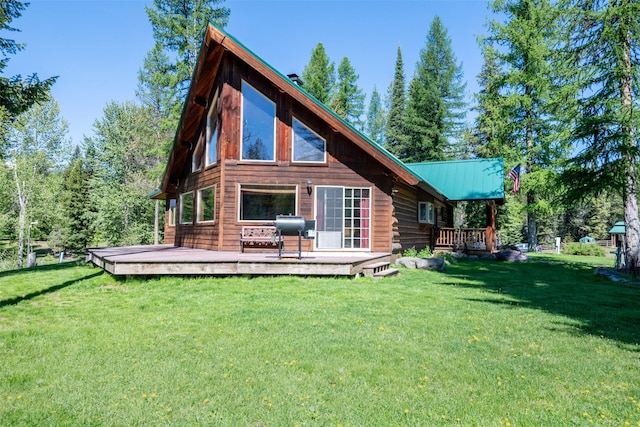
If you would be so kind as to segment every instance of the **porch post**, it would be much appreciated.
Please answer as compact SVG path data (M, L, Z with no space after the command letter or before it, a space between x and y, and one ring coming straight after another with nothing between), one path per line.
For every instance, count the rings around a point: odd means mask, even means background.
M495 232L495 201L490 200L486 202L486 249L488 252L492 252L496 249Z

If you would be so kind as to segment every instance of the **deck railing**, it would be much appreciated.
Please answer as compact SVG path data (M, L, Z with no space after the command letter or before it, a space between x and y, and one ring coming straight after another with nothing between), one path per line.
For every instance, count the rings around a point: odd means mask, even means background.
M450 250L487 250L487 228L445 228L438 228L438 234L436 237L435 249Z

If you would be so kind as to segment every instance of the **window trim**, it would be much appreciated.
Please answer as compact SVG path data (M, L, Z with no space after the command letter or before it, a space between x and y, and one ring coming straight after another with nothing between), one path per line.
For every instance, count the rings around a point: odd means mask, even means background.
M180 196L180 214L179 223L182 225L189 225L193 224L193 211L195 207L194 204L193 191L187 191L189 192L181 193ZM191 217L190 221L184 221L184 197L188 195L190 195L192 199L192 208Z
M276 139L277 125L277 106L275 102L246 81L242 79L241 86L241 92L242 96L241 101L241 111L240 118L241 116L240 129L240 160L244 162L269 163L277 162L277 143ZM245 85L273 105L273 144L272 149L273 155L273 159L247 159L243 157L244 145L243 146L244 132L244 125L245 105L244 101L245 97Z
M285 192L288 194L293 194L294 198L294 211L293 215L297 215L299 200L299 186L295 184L272 184L250 183L238 183L237 190L237 221L241 223L250 223L270 221L274 221L276 218L254 219L242 219L242 211L243 213L242 204L242 191L243 187L253 186L254 187L263 187L266 189L277 187L291 188L293 190Z
M433 202L423 201L419 201L418 204L417 214L418 216L418 222L422 224L435 224L435 206ZM422 216L423 208L426 216L423 220Z
M292 141L291 156L292 162L296 163L305 164L326 164L327 160L327 140L320 135L304 122L294 116L292 119L291 127ZM296 160L295 155L295 141L296 135L294 126L296 121L297 122L306 128L324 142L323 153L323 159L319 161Z
M214 223L216 219L216 184L210 186L204 187L197 190L197 201L196 218L196 222L201 224L203 223L205 224ZM213 219L205 220L201 219L202 212L201 208L205 205L202 200L202 192L209 189L213 189Z

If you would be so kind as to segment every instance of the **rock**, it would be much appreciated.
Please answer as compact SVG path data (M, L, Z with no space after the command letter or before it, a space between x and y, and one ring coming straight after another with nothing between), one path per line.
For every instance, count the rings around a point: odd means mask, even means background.
M418 258L415 262L416 268L420 269L427 270L443 271L445 266L444 258L437 258L433 257L431 258Z
M433 257L429 258L407 257L400 257L395 262L396 265L400 265L410 269L419 269L428 270L443 271L444 269L445 263L444 259L440 258Z
M528 260L528 256L516 250L509 249L505 249L500 251L495 254L496 259L500 261L507 261L511 262L526 261Z
M398 258L395 262L396 265L400 265L406 267L406 268L415 269L416 267L416 260L419 258L409 257L400 257L402 258Z

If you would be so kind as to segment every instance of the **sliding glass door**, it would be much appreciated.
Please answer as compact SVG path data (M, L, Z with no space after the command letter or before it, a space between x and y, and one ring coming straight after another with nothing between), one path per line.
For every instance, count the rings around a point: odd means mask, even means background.
M329 186L319 186L315 188L316 200L316 248L321 249L370 249L370 196L371 190L367 188L360 188Z

